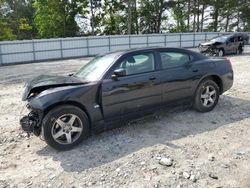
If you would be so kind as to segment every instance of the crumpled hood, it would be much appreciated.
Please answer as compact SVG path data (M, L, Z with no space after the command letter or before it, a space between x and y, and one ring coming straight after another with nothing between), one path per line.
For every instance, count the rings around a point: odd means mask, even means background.
M223 44L220 42L208 41L200 44L203 46L216 45Z
M34 78L28 82L27 82L25 86L25 90L23 94L22 99L23 101L27 100L27 99L31 93L37 93L37 94L45 90L50 88L66 86L77 85L85 84L86 82L83 81L75 77L65 76L59 76L45 75L41 75L39 76Z

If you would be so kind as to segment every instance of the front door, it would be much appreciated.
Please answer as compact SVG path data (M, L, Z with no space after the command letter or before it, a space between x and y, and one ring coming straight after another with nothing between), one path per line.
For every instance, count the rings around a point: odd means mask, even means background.
M122 77L118 77L117 79L112 79L111 75L103 81L102 88L102 101L103 111L105 119L108 119L112 117L130 113L135 113L139 111L150 107L156 105L161 102L161 89L159 77L156 70L156 61L155 56L153 52L138 53L139 52L128 55L117 61L113 70L122 68L126 71L126 75Z

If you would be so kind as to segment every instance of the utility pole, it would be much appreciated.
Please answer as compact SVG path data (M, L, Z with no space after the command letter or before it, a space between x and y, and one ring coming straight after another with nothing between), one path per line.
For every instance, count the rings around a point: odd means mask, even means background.
M91 25L92 33L91 31L92 35L93 37L95 33L94 32L94 28L95 26L94 21L94 17L93 4L93 0L90 0L90 4L91 14Z
M128 0L128 34L131 34L132 20L132 11L131 4L131 0Z

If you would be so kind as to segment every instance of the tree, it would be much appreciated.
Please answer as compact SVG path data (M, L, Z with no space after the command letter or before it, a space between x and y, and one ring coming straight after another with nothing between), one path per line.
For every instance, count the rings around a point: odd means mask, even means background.
M75 15L79 12L81 8L75 0L70 0L72 1L66 0L61 1L55 0L35 0L34 4L33 5L35 9L35 17L34 21L38 31L39 37L43 38L62 37L71 37L76 35L79 30L79 28L75 20Z
M172 8L172 14L173 18L176 23L176 24L172 29L171 27L171 32L185 32L189 30L189 26L188 27L185 23L185 20L188 20L189 23L189 19L189 15L184 11L186 11L185 3L184 5L183 1L177 0L177 2L172 4L171 6ZM190 11L191 10L186 10L188 11ZM189 24L188 22L188 26Z
M126 4L123 1L119 0L104 0L103 7L102 19L101 23L103 27L103 34L109 35L116 34L126 34L127 32L127 19L125 16L125 11L121 11L124 10L126 8Z
M139 11L140 27L140 31L143 33L160 33L161 31L161 27L162 21L167 19L168 18L166 14L164 14L165 11L170 8L173 3L173 1L157 0L143 0L139 1L140 8Z
M0 41L7 40L15 40L17 38L16 35L14 35L12 30L4 20L0 20Z
M30 39L34 36L36 31L34 27L33 26L33 13L34 11L32 7L32 0L25 0L27 1L19 0L14 0L16 1L8 0L3 0L1 1L3 4L4 10L2 13L2 17L10 28L12 30L13 34L17 36L17 39Z

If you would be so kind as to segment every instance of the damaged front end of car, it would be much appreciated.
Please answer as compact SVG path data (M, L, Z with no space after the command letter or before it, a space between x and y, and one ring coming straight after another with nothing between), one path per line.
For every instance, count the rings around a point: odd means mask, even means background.
M198 46L200 53L201 53L207 56L218 56L219 54L220 47L221 43L217 42L213 43L205 44L199 44L199 48Z
M30 137L30 134L35 134L33 135L39 136L41 133L41 126L42 122L43 112L42 110L36 109L31 105L33 99L39 94L47 88L39 88L41 89L35 88L35 90L28 90L28 86L26 84L25 88L25 92L24 92L22 100L27 102L26 106L29 111L28 115L23 116L20 120L20 123L21 127L25 133L26 132Z
M28 136L32 133L37 136L39 136L41 133L41 128L42 116L42 112L31 109L31 110L28 115L25 116L20 119L20 124L24 132L25 131L28 135Z
M84 83L82 81L78 80L75 78L68 76L56 76L42 75L33 79L27 83L25 85L25 90L23 94L22 99L23 101L27 101L27 105L26 106L29 111L28 115L25 116L20 119L20 124L23 130L29 135L33 133L34 135L39 136L40 136L42 128L42 123L46 107L49 104L48 101L44 100L44 96L49 95L54 93L52 92L56 92L61 88L68 86L74 86L81 85ZM51 103L52 102L56 100L51 99Z

